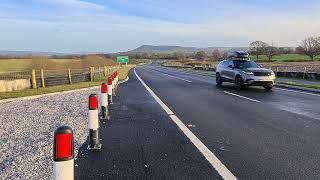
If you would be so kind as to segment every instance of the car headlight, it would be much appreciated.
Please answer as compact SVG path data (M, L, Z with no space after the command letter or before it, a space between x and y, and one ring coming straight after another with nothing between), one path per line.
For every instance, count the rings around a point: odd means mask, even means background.
M253 75L253 72L247 71L243 71L241 72L247 75Z

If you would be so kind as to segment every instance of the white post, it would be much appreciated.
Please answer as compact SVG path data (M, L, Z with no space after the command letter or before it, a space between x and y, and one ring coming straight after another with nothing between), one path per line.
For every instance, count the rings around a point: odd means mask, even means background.
M100 150L101 148L101 146L99 136L99 116L98 103L98 99L96 94L91 94L89 97L89 111L88 116L89 134L89 142L88 149L92 150Z
M74 178L74 143L73 132L71 128L67 126L60 126L54 133L53 157L54 162L53 163L53 179L56 180L73 180Z
M107 92L108 96L108 104L113 104L112 97L113 92L112 91L112 77L109 77L108 80Z
M101 88L100 103L101 101L101 118L105 120L108 120L109 119L108 112L108 100L107 89L107 85L104 83L102 83Z

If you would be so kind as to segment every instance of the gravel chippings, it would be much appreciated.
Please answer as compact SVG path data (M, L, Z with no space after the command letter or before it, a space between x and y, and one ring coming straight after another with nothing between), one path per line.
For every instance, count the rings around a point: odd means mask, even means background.
M56 128L63 125L68 125L73 129L75 142L75 156L77 158L78 150L82 144L86 141L88 133L87 122L88 97L92 93L98 93L99 89L94 89L62 94L41 97L36 99L26 100L20 100L4 103L0 103L0 179L52 179L52 169L53 165L52 160L53 133Z

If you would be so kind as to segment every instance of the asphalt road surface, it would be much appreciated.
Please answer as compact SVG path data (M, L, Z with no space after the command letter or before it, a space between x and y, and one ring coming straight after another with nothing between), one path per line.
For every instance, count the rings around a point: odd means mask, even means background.
M128 83L121 86L117 103L110 108L115 113L110 122L102 125L101 132L104 149L99 153L88 152L84 143L77 160L77 179L99 178L112 179L218 179L223 177L224 173L229 173L240 179L320 179L320 95L295 91L287 89L275 88L271 91L266 91L261 88L251 87L241 91L235 90L234 85L225 83L221 88L216 87L214 78L191 74L167 69L154 65L136 68L136 73L158 99L155 100L137 77L134 72L130 72L130 79ZM167 106L172 112L192 133L183 130L183 125L178 125L162 107ZM221 161L214 163L213 156ZM159 106L159 99L165 105ZM202 152L207 148L207 153ZM221 168L222 163L225 169Z

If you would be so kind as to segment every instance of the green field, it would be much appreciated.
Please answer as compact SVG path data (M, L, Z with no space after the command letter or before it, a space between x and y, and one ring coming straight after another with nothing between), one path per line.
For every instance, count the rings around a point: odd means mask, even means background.
M308 56L299 54L280 54L282 55L277 55L272 58L272 61L285 62L297 62L310 61L310 58ZM267 56L263 55L260 55L258 61L268 61L268 60ZM316 61L320 61L320 56L316 56L314 60ZM257 56L251 55L250 58L254 60L257 60L256 57Z
M30 65L31 60L29 59L11 59L9 60L0 60L0 72L15 71L22 71L27 70Z
M116 65L113 60L109 59L105 59L104 61L95 57L94 57L90 59L83 59L85 60L77 59L46 59L42 62L41 59L0 59L0 73L2 72L25 71L30 71L32 68L39 69L39 67L43 65L43 69L47 70L64 69L70 68L73 69L80 69L87 68L90 66L94 66L94 67L107 65ZM130 64L150 63L150 60L142 59L130 59L129 65Z

